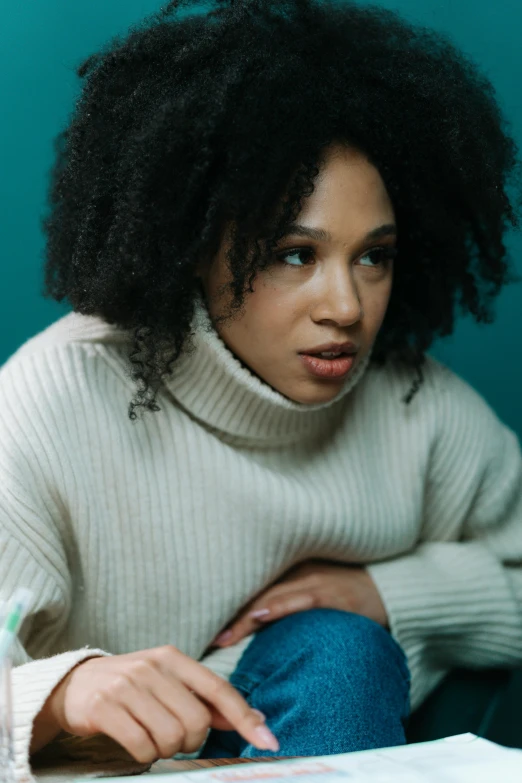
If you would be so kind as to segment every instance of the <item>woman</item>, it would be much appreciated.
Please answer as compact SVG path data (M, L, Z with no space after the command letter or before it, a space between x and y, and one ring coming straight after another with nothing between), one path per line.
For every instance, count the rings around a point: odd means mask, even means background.
M453 667L519 666L522 660L522 463L518 441L470 386L425 354L434 339L452 332L457 308L483 321L508 277L504 231L519 224L507 188L516 166L515 144L506 132L489 84L470 62L440 35L412 27L389 11L300 0L277 2L218 2L205 13L180 16L177 1L78 68L86 86L57 148L46 219L46 294L70 302L74 310L20 348L0 372L2 593L30 585L35 602L21 635L15 668L16 748L19 773L28 775L30 753L61 753L108 770L143 768L156 758L180 755L318 755L403 743L405 720Z

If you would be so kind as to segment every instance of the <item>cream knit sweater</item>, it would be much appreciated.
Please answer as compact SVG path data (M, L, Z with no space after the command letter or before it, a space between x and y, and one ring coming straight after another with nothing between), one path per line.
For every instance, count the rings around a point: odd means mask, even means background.
M195 351L183 355L158 398L161 410L132 423L126 413L135 388L128 374L128 335L94 317L68 314L21 347L0 370L0 599L22 584L35 590L36 604L22 630L14 674L16 756L19 779L30 779L28 752L32 722L52 688L78 662L93 654L118 654L170 643L227 678L252 636L233 647L204 654L213 637L243 605L296 562L312 557L368 565L388 611L392 632L406 652L412 674L412 707L417 707L451 667L519 666L522 661L522 460L517 438L466 383L434 360L428 359L424 384L409 406L401 402L413 379L410 371L362 366L333 403L311 407L293 403L266 385L241 365L210 327L205 307L197 305ZM83 758L79 771L115 772L133 769L126 753L116 754L106 737L83 741L65 738L48 750Z

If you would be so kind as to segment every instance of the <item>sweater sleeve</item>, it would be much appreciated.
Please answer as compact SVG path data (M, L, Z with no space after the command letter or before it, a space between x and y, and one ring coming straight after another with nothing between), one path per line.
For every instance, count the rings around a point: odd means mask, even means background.
M452 667L513 667L522 665L522 459L516 435L502 424L480 395L460 378L431 360L431 373L435 374L425 391L431 398L434 435L426 487L420 538L415 550L390 560L369 565L369 571L377 586L388 613L391 631L406 653L412 677L411 703L414 710Z
M71 608L71 578L64 538L66 512L52 479L53 474L60 469L42 410L38 408L38 400L29 393L30 385L24 377L24 366L11 364L0 371L0 600L9 600L16 588L23 586L33 591L34 599L28 616L23 624L13 652L13 674L12 678L15 758L17 780L32 781L29 752L34 719L54 688L72 668L86 658L108 654L101 650L86 648L71 651L57 650L56 640L63 631Z

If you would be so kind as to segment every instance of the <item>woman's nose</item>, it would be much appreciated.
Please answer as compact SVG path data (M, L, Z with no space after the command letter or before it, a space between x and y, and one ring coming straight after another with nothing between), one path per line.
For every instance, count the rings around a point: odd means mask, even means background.
M314 320L318 323L329 321L340 327L350 326L360 321L363 317L363 313L359 293L350 271L345 270L340 274L330 275L318 293L313 315Z

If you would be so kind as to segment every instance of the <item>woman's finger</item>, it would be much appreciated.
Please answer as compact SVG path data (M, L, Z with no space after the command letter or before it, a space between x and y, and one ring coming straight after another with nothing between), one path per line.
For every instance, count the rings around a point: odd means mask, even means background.
M158 751L157 755L161 758L167 759L179 752L193 752L203 743L207 730L197 733L187 731L182 719L165 706L152 692L143 687L136 687L132 682L126 690L121 704L134 719L142 725L152 739ZM180 683L180 691L185 688Z
M93 716L95 720L97 730L113 739L126 749L131 756L138 762L146 764L151 763L159 757L159 751L152 738L144 726L135 719L123 706L108 699L98 698L93 708Z
M212 720L211 712L201 700L191 693L184 683L176 678L166 676L156 667L151 664L150 666L141 666L136 671L133 678L135 683L145 694L146 704L150 706L148 714L149 720L143 721L160 749L165 749L167 754L164 758L170 757L176 752L190 753L196 751L205 739ZM171 745L176 742L177 729L172 731L172 720L179 724L182 734L181 742L172 753ZM138 719L141 706L138 702L128 702L132 712ZM152 721L161 721L159 735L152 727L160 724ZM151 704L150 698L161 707L161 713ZM168 712L168 718L163 714Z
M216 709L247 742L260 749L279 750L278 742L265 725L262 717L247 702L243 697L228 681L211 671L203 665L180 652L174 647L167 646L150 651L159 666L166 674L179 679L203 701Z
M278 599L281 596L291 594L301 590L313 590L315 585L308 583L310 582L304 577L277 583L260 594L240 610L234 618L229 623L215 638L209 646L213 646L220 645L219 639L226 633L228 638L232 638L228 632L241 620L247 616L252 616L252 611L259 611L267 608L274 599Z
M258 630L261 624L274 621L290 614L310 609L318 605L317 596L309 590L281 595L265 601L259 601L259 605L254 605L242 615L226 630L230 632L226 637L218 637L215 642L216 646L226 647L236 643L241 639Z

